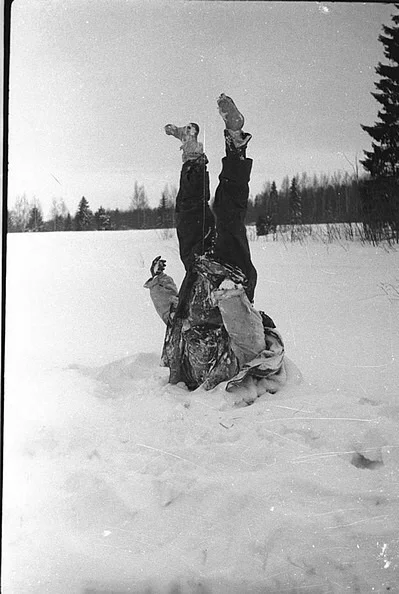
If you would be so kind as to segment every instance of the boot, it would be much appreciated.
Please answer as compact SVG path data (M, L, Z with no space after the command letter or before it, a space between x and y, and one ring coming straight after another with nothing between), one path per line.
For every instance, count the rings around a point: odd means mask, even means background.
M244 116L240 113L235 104L233 100L229 97L222 93L217 101L220 114L225 122L226 128L230 130L235 131L242 130L244 123Z

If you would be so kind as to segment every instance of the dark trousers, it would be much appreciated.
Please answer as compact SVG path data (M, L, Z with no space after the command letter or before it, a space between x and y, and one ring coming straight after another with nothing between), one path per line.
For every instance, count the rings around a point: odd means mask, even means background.
M249 183L252 164L252 159L240 160L235 154L222 158L222 168L213 206L214 217L209 206L210 191L209 186L209 174L203 161L183 163L180 179L180 185L176 200L176 222L180 256L187 272L180 293L185 294L193 282L190 273L195 256L211 251L214 257L224 263L239 267L246 276L248 283L246 290L249 300L253 302L257 276L256 269L252 263L245 225L245 221L249 192Z

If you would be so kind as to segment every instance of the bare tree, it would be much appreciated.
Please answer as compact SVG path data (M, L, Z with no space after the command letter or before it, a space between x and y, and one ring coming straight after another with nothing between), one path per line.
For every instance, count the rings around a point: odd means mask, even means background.
M130 199L131 209L134 214L134 221L138 227L145 227L146 211L149 207L148 199L145 190L144 185L139 185L137 181L135 181L133 194Z
M63 231L65 226L65 222L68 216L69 211L65 203L63 198L59 198L53 197L52 201L52 205L50 211L50 220L52 223L52 227L53 231Z
M34 197L30 206L29 220L27 226L29 231L38 232L43 230L44 223L42 209L39 200Z
M29 220L31 208L25 193L24 192L21 196L17 196L14 206L10 214L10 218L12 222L13 228L17 231L25 232L27 228Z
M353 170L355 177L356 181L359 181L359 166L358 155L356 151L355 155L354 162L351 162L348 158L345 153L341 153L349 164L350 164Z

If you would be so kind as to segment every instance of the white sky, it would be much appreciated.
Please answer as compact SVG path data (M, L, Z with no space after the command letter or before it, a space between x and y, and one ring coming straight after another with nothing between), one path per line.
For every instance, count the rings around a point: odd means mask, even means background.
M144 185L152 206L158 205L165 183L178 184L181 157L178 141L162 132L166 122L181 125L193 120L199 123L210 165L212 191L216 186L223 146L223 124L216 108L216 100L221 91L232 96L246 117L246 130L253 134L248 154L254 161L250 191L254 197L268 180L280 183L284 175L305 171L310 174L352 169L342 153L352 162L370 147L370 138L360 129L360 124L371 124L377 119L378 103L371 95L377 76L374 71L378 61L384 61L382 44L378 40L382 24L390 24L394 6L375 3L259 2L96 0L13 0L11 34L9 137L9 204L11 208L17 195L25 192L29 200L36 196L47 216L53 197L63 198L73 214L82 195L86 196L93 211L99 207L128 208L135 180Z

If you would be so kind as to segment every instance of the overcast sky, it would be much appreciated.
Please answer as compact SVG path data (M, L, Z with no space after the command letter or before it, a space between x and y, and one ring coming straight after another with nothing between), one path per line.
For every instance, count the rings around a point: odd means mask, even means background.
M9 204L11 208L17 195L25 192L29 199L38 198L47 217L53 197L63 198L73 214L83 194L94 211L100 206L128 208L135 180L144 185L152 206L158 205L165 183L178 185L181 157L179 141L163 133L165 123L199 122L215 191L223 148L223 126L215 101L221 92L231 95L246 118L245 129L254 135L247 154L254 159L250 193L255 197L268 179L280 185L284 175L352 170L346 158L352 162L370 147L370 137L360 129L360 123L371 124L377 119L378 104L373 97L377 61L384 61L382 44L378 40L382 24L390 24L394 6L378 3L264 2L129 0L14 0L12 7L10 75Z

